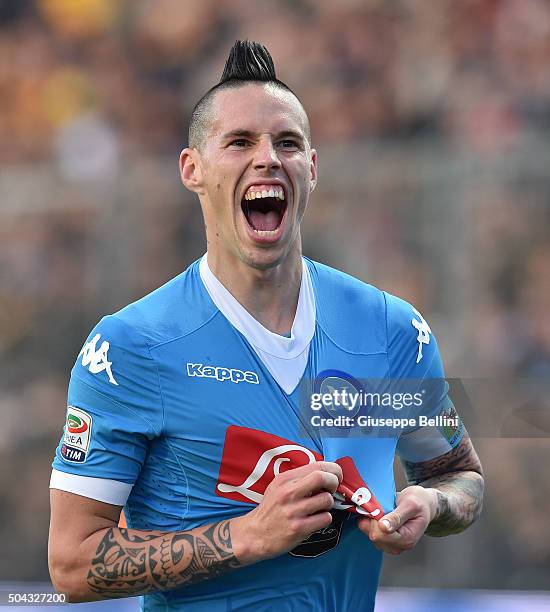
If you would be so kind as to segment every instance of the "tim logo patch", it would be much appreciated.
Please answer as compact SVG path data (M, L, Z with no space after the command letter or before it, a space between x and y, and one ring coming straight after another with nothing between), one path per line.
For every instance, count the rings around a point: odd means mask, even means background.
M88 453L92 427L92 417L82 410L72 406L68 406L64 437L61 449L61 454L64 460L75 463L81 463L85 461Z

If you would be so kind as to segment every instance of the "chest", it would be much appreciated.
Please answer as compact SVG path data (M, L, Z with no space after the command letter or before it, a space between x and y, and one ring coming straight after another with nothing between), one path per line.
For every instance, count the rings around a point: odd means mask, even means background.
M221 328L213 340L211 332L208 337L183 339L156 351L164 413L163 442L171 448L179 466L186 477L192 508L202 508L206 512L232 510L238 502L257 503L266 487L280 469L307 463L322 457L332 461L344 456L352 456L360 473L375 463L385 469L377 470L379 478L394 485L391 473L394 445L390 440L370 444L365 440L342 440L312 429L308 423L311 393L324 381L351 381L351 386L366 378L381 378L387 375L387 360L384 354L358 355L342 351L321 333L314 336L302 382L290 395L282 390L246 339L234 330ZM246 482L253 482L244 495L222 489L229 479L237 487Z
M299 436L303 419L307 417L312 393L326 388L327 383L346 386L350 392L358 390L365 379L382 379L388 376L387 356L383 353L355 354L347 352L337 346L321 332L316 332L309 348L309 356L304 370L297 373L298 385L290 395L283 391L262 360L242 335L230 326L218 326L216 332L179 340L157 350L156 358L159 370L159 382L162 393L164 417L163 431L165 435L188 441L210 439L221 443L228 426L235 425L264 430L280 436Z

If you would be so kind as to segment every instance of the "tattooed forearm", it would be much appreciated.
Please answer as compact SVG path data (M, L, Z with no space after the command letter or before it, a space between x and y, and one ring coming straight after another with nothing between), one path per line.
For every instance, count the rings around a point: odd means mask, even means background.
M141 532L132 530L113 528L107 530L98 547L87 576L87 582L90 589L99 596L109 598L125 597L139 595L154 591L166 590L218 576L240 565L233 551L230 533L230 522L226 520L219 523L185 532L164 533L154 532Z
M410 483L427 488L433 488L437 490L438 505L436 514L425 533L432 536L444 536L462 532L478 518L482 508L484 484L481 465L469 438L466 433L458 446L448 453L429 461L418 463L403 462Z
M427 529L426 534L439 537L462 532L476 520L481 514L484 483L481 475L474 472L462 472L434 478L422 482L421 486L437 489L438 505L437 512Z

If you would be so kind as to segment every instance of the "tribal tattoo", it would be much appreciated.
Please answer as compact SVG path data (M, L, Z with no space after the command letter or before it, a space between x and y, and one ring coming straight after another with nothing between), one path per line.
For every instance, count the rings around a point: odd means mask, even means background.
M185 532L166 533L137 531L125 529L109 528L100 542L87 577L88 586L95 593L106 598L119 598L140 595L151 592L170 589L218 576L241 565L232 549L229 519L219 523Z
M432 460L418 463L403 462L409 483L427 488L437 489L438 506L436 515L427 528L426 534L438 537L459 533L464 530L479 517L482 507L484 485L481 464L466 432L463 438L456 448L447 453Z

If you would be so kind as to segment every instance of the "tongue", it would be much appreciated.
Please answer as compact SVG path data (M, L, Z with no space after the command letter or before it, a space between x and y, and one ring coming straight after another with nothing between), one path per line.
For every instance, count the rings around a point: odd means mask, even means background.
M254 210L249 212L249 218L251 226L256 230L261 231L275 231L279 225L280 221L279 213L275 211L270 211L265 213Z

